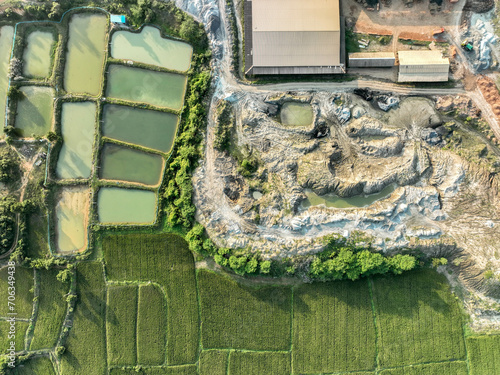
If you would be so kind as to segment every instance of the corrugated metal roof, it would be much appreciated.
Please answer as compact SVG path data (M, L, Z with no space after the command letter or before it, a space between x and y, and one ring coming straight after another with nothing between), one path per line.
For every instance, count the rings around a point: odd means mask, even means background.
M113 23L126 23L126 16L124 15L112 15L114 14L110 15L110 21Z
M332 66L340 64L340 32L296 32L253 32L253 66L259 66Z
M413 51L399 51L398 53L399 61L400 65L421 65L432 64L430 65L444 64L449 65L449 59L442 57L441 51L426 51L417 50Z
M407 74L399 72L398 78L398 82L448 82L448 73L437 73L415 74Z
M261 32L268 31L340 31L340 23L339 0L252 0L253 26L253 31L257 31Z
M349 59L371 59L369 58L378 59L395 59L395 54L392 52L360 52L358 53L349 53Z

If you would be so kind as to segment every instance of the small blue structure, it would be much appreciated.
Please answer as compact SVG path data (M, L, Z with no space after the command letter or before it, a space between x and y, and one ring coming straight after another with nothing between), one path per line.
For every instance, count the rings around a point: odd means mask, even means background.
M126 16L124 15L112 15L114 14L110 15L110 19L111 23L116 24L126 24Z

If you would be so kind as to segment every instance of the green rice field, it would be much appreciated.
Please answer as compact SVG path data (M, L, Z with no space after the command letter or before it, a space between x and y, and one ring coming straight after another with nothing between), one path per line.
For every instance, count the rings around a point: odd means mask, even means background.
M178 126L178 116L170 113L139 109L125 106L111 105L104 106L104 122L102 128L102 132L103 136L167 153L171 150Z
M33 291L34 283L34 274L32 269L17 266L14 274L15 280L16 295L15 306L16 317L22 319L28 319L32 316L33 306L33 299L34 295ZM0 303L0 317L7 318L9 310L7 303L9 294L8 293L7 284L9 275L7 267L0 269L0 285L2 286L0 289L0 300L6 303Z
M48 78L50 75L50 70L52 63L52 58L51 56L52 48L55 42L53 33L50 31L37 30L29 34L27 38L27 45L24 52L23 61L23 74L27 76L41 78Z
M52 129L53 117L53 106L54 92L53 88L32 86L25 86L20 89L23 95L18 101L17 106L17 114L14 127L18 128L23 137L44 136Z
M186 76L172 73L151 71L143 69L119 65L110 65L108 69L108 77L106 95L111 98L120 99L133 102L149 104L158 107L169 108L178 112L182 107L187 81Z
M46 270L37 270L37 275L40 285L40 294L38 300L39 303L33 339L30 346L30 350L35 350L53 348L56 346L61 331L67 308L65 297L69 290L69 284L61 282L56 279L59 270L55 269Z
M67 348L61 359L61 374L137 374L134 366L143 366L139 374L240 375L336 374L377 375L496 375L500 364L500 336L472 336L465 338L464 329L465 320L458 301L452 294L444 276L427 269L412 272L396 277L379 277L352 282L346 281L282 286L255 282L205 269L195 270L193 256L182 238L173 234L144 234L106 235L101 244L104 264L99 261L79 262L76 276L78 300L76 304L74 321L69 333ZM44 316L51 306L54 312L63 311L63 305L50 305L47 301L56 302L65 289L64 284L54 280L56 271L38 271L43 295L48 295L45 285L61 285L60 289L45 301L41 298L38 316ZM51 347L62 316L60 312L54 314L54 324L37 322L32 347ZM18 346L22 348L28 322L21 322ZM0 330L7 326L0 321ZM26 366L36 366L31 361Z
M14 371L13 370L13 375L56 375L53 365L51 361L48 357L36 357L31 359L16 367Z

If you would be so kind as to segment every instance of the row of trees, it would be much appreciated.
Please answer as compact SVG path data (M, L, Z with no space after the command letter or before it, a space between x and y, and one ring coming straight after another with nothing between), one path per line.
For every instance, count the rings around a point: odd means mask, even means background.
M352 238L347 239L338 235L331 235L324 238L326 249L316 257L310 265L309 274L311 278L322 280L356 280L360 278L378 274L388 274L386 273L399 274L414 269L418 264L417 260L414 256L406 254L406 255L399 254L388 257L372 250L369 242L363 241L359 241L359 237L355 234Z

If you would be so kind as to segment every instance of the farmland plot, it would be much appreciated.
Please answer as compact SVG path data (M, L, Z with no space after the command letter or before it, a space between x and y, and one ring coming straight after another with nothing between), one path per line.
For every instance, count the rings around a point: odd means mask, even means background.
M171 234L157 235L142 235L113 235L103 238L103 249L107 272L109 279L121 281L134 280L144 282L152 281L160 284L167 294L167 365L178 365L196 362L198 349L199 321L195 272L193 256L186 243L180 236Z
M202 344L204 348L215 348L222 349L226 348L256 350L289 350L290 346L291 306L291 289L275 287L257 289L243 286L228 278L205 270L199 270L198 275L201 307L202 325Z
M204 350L200 355L199 375L225 375L228 363L229 351L221 350Z
M160 288L152 283L148 285L141 285L139 288L139 300L137 320L137 358L139 364L150 365L162 365L165 361L166 333L166 306L164 294Z
M401 368L382 370L379 375L449 375L467 375L467 364L463 361L457 361L455 362L450 362L427 364L411 366Z
M16 351L21 351L25 349L25 338L26 332L28 328L29 323L22 321L16 321L15 326L15 346ZM4 321L0 321L0 354L5 354L10 346L10 342L14 340L8 338L11 326L10 322Z
M288 375L291 373L290 358L290 353L268 352L245 352L235 351L230 353L229 362L229 368L228 375L261 375L265 374L280 375Z
M105 332L106 288L102 266L101 262L84 262L77 265L77 287L78 301L76 305L73 324L67 342L67 348L61 359L61 373L65 375L79 375L83 374L102 375L107 374L106 356L106 336Z
M183 366L178 366L152 367L144 368L140 374L143 375L197 375L197 370L196 365L185 365ZM133 368L129 369L121 369L115 368L110 371L110 375L138 375L137 371Z
M35 324L34 337L31 343L30 350L35 350L55 347L59 337L66 312L67 306L65 299L65 295L69 289L69 284L62 283L56 279L59 270L54 269L50 270L41 270L37 272L40 282L40 294L38 299L39 303L38 311Z
M17 318L22 319L27 319L31 318L33 307L33 289L34 285L33 270L17 266L14 276L15 280L16 295L15 304L15 310ZM7 267L0 270L0 300L6 303L0 303L0 317L7 317L8 310L8 306L6 302L8 299L8 278L9 276Z
M374 280L374 301L376 309L379 338L379 359L381 367L394 367L429 362L465 359L465 349L463 335L463 318L459 305L450 292L445 277L431 270L422 270L415 272L408 273L395 278L385 278L381 277Z
M127 365L134 365L137 363L136 344L136 323L138 292L138 287L133 285L117 285L108 287L107 301L108 307L106 311L106 324L107 342L108 366L118 365L120 366Z
M492 335L494 336L472 337L467 338L467 346L470 364L470 375L495 374L500 374L500 335Z
M356 282L346 281L303 285L294 290L293 319L293 346L292 353L293 369L295 373L328 373L344 371L370 370L375 368L375 330L368 286L365 280Z
M36 357L24 362L20 365L18 365L12 375L56 375L53 365L51 361L48 357Z

